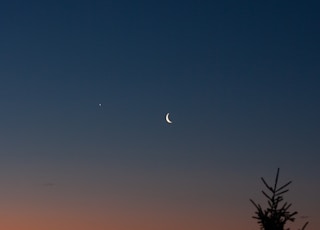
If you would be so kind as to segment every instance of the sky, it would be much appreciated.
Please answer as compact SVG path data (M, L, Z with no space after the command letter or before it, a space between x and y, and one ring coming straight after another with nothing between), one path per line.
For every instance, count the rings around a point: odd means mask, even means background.
M272 182L279 167L281 184L292 180L286 200L293 203L292 210L300 212L291 229L298 229L306 221L310 221L309 229L320 229L320 155L319 133L320 129L320 29L319 3L315 1L196 1L192 0L158 1L87 1L83 0L45 1L1 0L0 8L0 229L13 230L129 230L165 230L259 229L253 217L255 210L249 199L265 205L260 177ZM165 113L170 113L171 125L165 122Z

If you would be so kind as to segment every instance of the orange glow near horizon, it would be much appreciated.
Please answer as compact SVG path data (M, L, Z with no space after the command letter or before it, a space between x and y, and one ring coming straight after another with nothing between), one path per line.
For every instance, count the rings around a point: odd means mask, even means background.
M132 213L124 215L92 215L92 213L88 215L82 214L68 214L62 213L49 216L46 214L39 214L37 215L25 213L18 213L20 214L2 216L0 226L1 229L12 230L44 230L42 229L51 230L87 230L91 229L96 230L110 229L117 230L126 230L130 229L137 230L145 230L149 229L158 230L168 229L166 230L183 229L187 230L200 229L206 230L213 229L239 229L240 224L238 220L232 221L220 221L208 216L199 216L201 215L194 216L178 213L174 215L163 215L163 212L155 217L154 213L150 214ZM243 226L243 229L248 229L247 226Z
M250 217L254 214L254 207L251 206L248 200L238 204L228 200L222 204L216 203L203 203L189 200L173 201L164 200L132 198L111 196L107 199L98 199L98 197L88 196L76 196L66 195L62 197L36 193L31 195L25 194L23 197L16 195L7 196L5 200L1 198L0 217L0 229L9 230L116 230L177 230L181 229L186 230L230 230L234 229L241 230L250 230L259 229L258 223ZM305 220L297 216L296 222L292 224L292 229L297 229L302 226ZM320 224L317 220L309 219L310 223L307 229L316 229Z
M225 229L239 229L239 226L243 226L243 229L248 229L249 225L254 223L249 217L245 219L240 212L238 217L231 209L230 215L225 211L220 212L212 210L205 210L173 204L165 205L155 204L153 208L151 205L133 203L116 206L113 204L89 204L85 202L65 201L64 204L60 204L56 205L47 203L27 203L10 206L7 204L1 208L0 215L0 229L13 230L104 230L108 229L117 230L164 230L175 230L180 229L189 230L202 229L200 230ZM229 217L233 221L228 221Z
M43 207L39 208L17 207L1 211L0 216L0 229L13 230L94 230L103 230L107 229L118 230L175 230L179 229L188 230L194 230L198 229L202 230L223 229L227 230L236 229L240 230L251 229L258 229L259 227L252 218L241 212L237 213L239 209L219 211L215 210L211 210L183 209L183 207L179 207L168 209L151 208L141 207L110 207L76 206L67 206L71 204L66 204L65 206L53 209ZM300 221L293 225L300 227ZM312 229L314 229L315 223L313 223Z

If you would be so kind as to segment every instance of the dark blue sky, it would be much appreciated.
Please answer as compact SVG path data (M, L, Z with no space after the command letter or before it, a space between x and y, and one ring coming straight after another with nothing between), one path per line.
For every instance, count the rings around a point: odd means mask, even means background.
M214 188L210 187L211 181L226 181L234 175L251 186L249 191L232 184L218 190L221 195L227 189L244 191L238 198L246 203L251 191L258 190L258 178L263 175L273 175L277 167L283 168L284 173L301 182L301 193L319 179L320 81L320 27L319 4L315 1L252 1L246 2L232 1L28 1L0 1L0 130L0 162L4 181L22 180L29 184L47 182L61 183L86 175L84 181L98 178L95 187L108 187L101 182L107 178L121 181L125 187L130 185L125 176L111 176L106 170L112 168L115 172L134 175L138 171L150 176L140 187L158 178L163 187L170 187L167 177L174 181L182 172L190 176L189 186L196 186L196 181L201 180L210 188L199 187L197 191L210 193ZM169 111L174 124L170 126L164 122L164 116ZM297 194L297 199L308 208L308 203L301 194ZM320 191L320 186L314 188L309 197ZM62 172L74 172L74 177L64 176ZM198 173L205 171L207 176L197 179ZM178 185L172 193L180 191ZM17 176L22 171L25 177ZM250 220L251 213L245 213Z

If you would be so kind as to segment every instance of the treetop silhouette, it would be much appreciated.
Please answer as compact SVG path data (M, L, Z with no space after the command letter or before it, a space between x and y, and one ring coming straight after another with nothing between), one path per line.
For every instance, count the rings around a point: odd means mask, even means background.
M250 199L251 203L255 206L257 210L255 213L256 215L252 217L257 220L261 230L284 230L285 224L289 221L294 223L295 217L299 212L293 211L295 212L288 211L292 204L287 202L283 202L283 195L290 190L286 188L293 182L290 181L281 186L278 186L279 169L278 167L274 185L272 187L265 181L263 177L261 179L263 183L267 189L267 192L262 190L263 195L267 198L268 207L265 209L262 208L260 204L255 203L252 199ZM304 230L308 224L307 221L300 230ZM289 228L285 229L289 230Z

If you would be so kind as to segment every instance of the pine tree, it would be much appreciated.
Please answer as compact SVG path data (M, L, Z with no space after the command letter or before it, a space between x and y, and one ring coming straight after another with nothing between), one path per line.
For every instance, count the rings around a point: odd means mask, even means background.
M279 169L278 168L275 180L274 186L272 187L267 184L263 177L261 179L263 183L268 190L268 192L262 191L263 195L267 198L268 207L265 209L262 208L260 204L255 203L252 199L250 199L251 203L256 207L257 211L254 213L257 215L252 217L257 220L261 230L284 230L285 225L289 221L293 223L298 212L294 212L288 211L292 204L289 204L286 202L283 203L284 200L283 195L290 190L286 188L291 184L292 181L290 181L281 186L278 187ZM308 222L306 222L301 230L304 230L308 224Z

